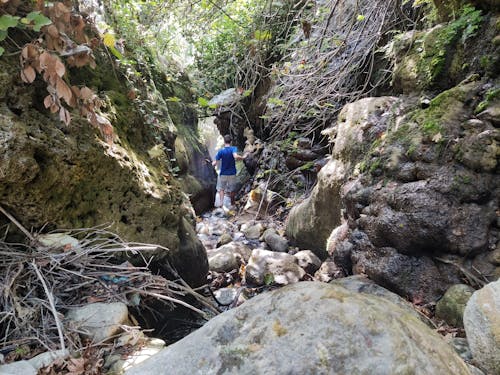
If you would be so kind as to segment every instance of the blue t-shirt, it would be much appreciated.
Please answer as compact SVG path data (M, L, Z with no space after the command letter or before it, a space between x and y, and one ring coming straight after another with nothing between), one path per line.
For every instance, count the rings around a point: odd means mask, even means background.
M215 159L217 160L221 160L221 164L220 175L236 175L236 171L235 160L233 154L237 152L237 148L233 146L226 146L217 152Z

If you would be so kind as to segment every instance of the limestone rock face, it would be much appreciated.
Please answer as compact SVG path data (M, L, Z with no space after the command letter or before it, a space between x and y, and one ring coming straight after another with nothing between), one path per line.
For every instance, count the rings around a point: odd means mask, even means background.
M383 97L379 98L368 98L346 105L339 114L333 157L318 173L318 182L308 199L293 208L289 215L286 230L288 238L298 246L312 250L320 259L325 259L327 255L326 248L327 240L334 228L341 224L342 192L343 185L354 168L355 162L364 152L364 144L370 142L376 134L382 132L386 126L383 121L395 100L391 97Z
M200 373L209 375L216 374L360 374L364 373L377 375L398 373L466 375L470 373L466 365L456 353L435 333L417 318L395 304L383 298L352 292L340 286L314 282L301 282L255 297L237 308L219 315L198 330L134 368L127 370L126 375L142 375L158 373L174 373L178 375Z
M334 146L331 159L318 175L318 182L308 199L292 209L287 222L287 236L294 245L312 249L318 256L328 254L342 270L349 274L365 274L381 285L416 302L432 302L438 300L449 287L460 282L460 271L445 259L465 263L471 272L475 272L471 265L484 264L490 268L486 273L494 280L496 269L487 254L494 249L498 231L497 214L500 178L495 172L498 168L499 136L494 109L499 103L494 94L496 86L491 82L474 81L473 77L452 88L439 94L424 107L408 98L397 99L390 97L368 98L346 105L339 115L337 125L327 131ZM476 113L489 112L493 117L477 118ZM468 99L477 96L476 103Z
M120 302L113 303L95 303L71 310L67 313L66 318L70 323L84 333L95 342L105 341L120 331L120 325L128 324L128 309L126 305Z
M471 351L475 360L491 374L500 374L500 279L487 285L474 293L467 303L464 313L464 326Z
M190 218L193 214L188 198L182 191L179 181L171 171L175 168L167 149L175 150L175 131L195 122L196 118L187 120L189 114L182 111L173 123L164 102L162 107L160 93L157 105L162 115L157 121L153 130L126 94L129 90L124 83L115 79L107 63L98 65L93 77L83 77L75 73L72 84L80 85L91 80L99 81L100 95L106 104L102 109L113 126L115 136L112 147L104 142L86 120L73 112L71 126L64 126L44 108L41 101L46 90L36 86L22 84L18 78L19 63L17 59L2 57L0 64L0 152L0 198L3 206L27 228L65 229L86 228L109 224L111 230L127 241L158 244L173 251L180 247L179 231L184 217ZM145 257L154 257L152 265L163 273L167 254L163 248L153 252L143 253ZM180 276L202 279L205 275L193 268ZM133 256L127 260L143 264L141 256ZM0 225L5 224L5 218L0 215Z

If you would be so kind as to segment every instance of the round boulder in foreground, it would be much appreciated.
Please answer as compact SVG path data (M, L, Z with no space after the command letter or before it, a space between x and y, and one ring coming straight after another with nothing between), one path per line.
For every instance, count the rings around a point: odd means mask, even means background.
M202 374L410 374L469 374L467 366L441 338L416 317L388 300L379 297L352 292L341 286L315 282L300 282L253 298L237 308L226 312L209 321L206 325L137 366L127 371L126 375L142 375L158 373L183 375Z

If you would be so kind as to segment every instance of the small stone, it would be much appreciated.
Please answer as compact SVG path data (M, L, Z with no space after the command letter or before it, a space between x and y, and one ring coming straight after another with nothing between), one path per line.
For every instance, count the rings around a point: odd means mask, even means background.
M490 253L488 259L490 262L491 263L496 266L500 266L500 248L497 248Z
M74 248L79 245L79 241L73 237L63 233L51 233L49 234L43 234L38 236L37 239L41 244L47 247L58 247L67 248L65 247Z
M339 267L332 261L328 261L323 262L320 267L318 271L314 274L314 279L318 281L325 282L329 282L332 280L340 278L345 277L345 274L340 267Z
M219 305L227 306L231 304L237 296L238 292L238 290L234 288L222 288L215 291L214 295Z
M277 252L286 252L288 249L289 244L287 240L278 234L276 232L274 229L268 229L264 232L263 237L264 241L269 245L270 249Z
M229 243L233 240L230 234L228 233L223 233L219 239L217 245L218 247Z
M95 303L71 310L67 313L66 318L68 320L80 330L85 332L88 337L92 338L94 342L100 342L109 339L120 331L120 326L129 323L128 318L128 308L124 303L118 302L112 303Z
M242 230L244 234L247 239L259 239L261 235L264 230L264 226L260 223L256 224L248 227L243 230Z
M441 299L437 302L436 309L436 316L452 326L459 327L463 327L463 312L468 301L474 292L473 288L464 284L456 284L449 288Z
M460 356L464 361L469 362L472 360L472 354L466 338L455 337L451 339L450 344L454 349Z
M240 265L247 262L251 254L251 250L247 246L240 242L231 242L214 250L207 251L209 266L209 270L217 272L229 272L235 269L238 269Z
M463 123L462 126L463 128L469 130L483 131L486 127L486 123L478 119L470 119Z
M283 285L299 282L305 275L305 271L297 264L297 259L293 256L286 253L281 253L269 251L261 249L254 249L245 270L245 278L248 283L259 285L263 285L271 283Z
M308 274L314 274L321 266L321 261L312 251L308 250L304 250L298 252L294 255L297 259L299 266L303 268Z
M422 97L420 100L420 107L424 109L428 108L430 106L431 100L427 97Z

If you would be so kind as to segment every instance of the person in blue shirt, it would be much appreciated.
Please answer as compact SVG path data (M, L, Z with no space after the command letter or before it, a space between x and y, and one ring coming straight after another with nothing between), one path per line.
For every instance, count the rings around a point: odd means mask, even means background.
M214 168L219 160L221 163L220 171L217 185L217 189L219 193L220 201L220 205L223 206L225 192L229 193L231 202L231 206L235 204L236 167L235 160L244 160L246 155L241 156L237 154L237 148L231 145L232 139L230 135L224 135L224 147L218 151L212 164Z

